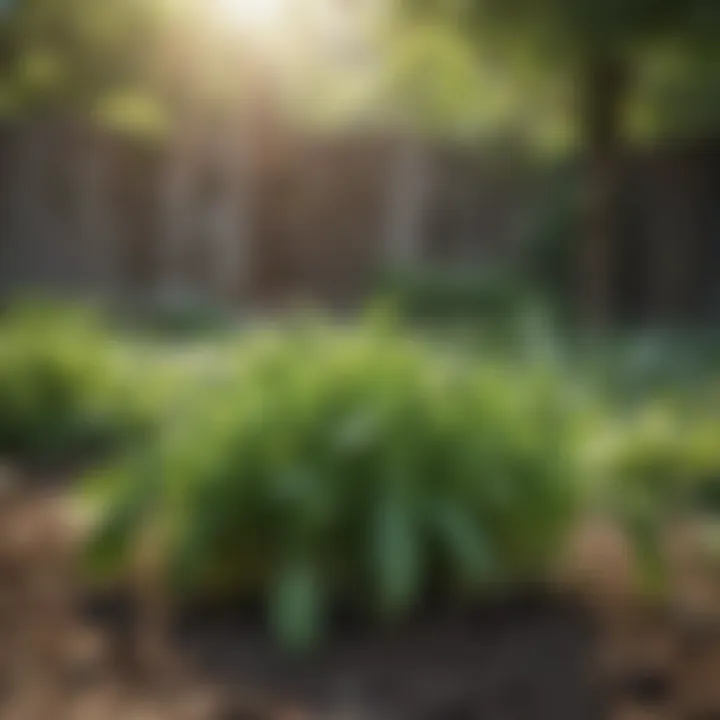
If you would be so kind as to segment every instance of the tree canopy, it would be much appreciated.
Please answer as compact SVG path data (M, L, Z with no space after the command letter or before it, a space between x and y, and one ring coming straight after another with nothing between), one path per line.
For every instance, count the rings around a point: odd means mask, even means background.
M709 127L719 113L716 40L720 29L720 3L709 0L416 0L403 20L381 29L367 45L377 57L330 62L317 51L321 43L299 12L264 50L263 64L273 66L274 78L289 103L333 116L343 123L353 117L403 117L430 132L470 134L513 126L528 134L557 135L572 115L567 87L576 90L589 63L613 61L630 70L634 80L632 116L638 132L656 132ZM53 109L91 112L104 121L142 122L180 99L193 106L238 102L249 74L257 71L258 57L252 36L213 20L211 6L191 0L2 0L0 7L0 113L6 115ZM364 40L372 37L364 26Z

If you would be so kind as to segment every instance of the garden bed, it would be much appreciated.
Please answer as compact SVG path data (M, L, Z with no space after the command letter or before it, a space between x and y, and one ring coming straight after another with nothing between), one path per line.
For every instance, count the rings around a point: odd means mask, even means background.
M526 596L486 604L461 612L430 612L388 632L364 632L361 627L344 626L333 632L331 641L310 657L298 658L279 653L251 617L234 611L197 617L187 625L181 639L184 647L226 685L240 685L280 701L280 706L308 708L311 716L459 720L475 718L498 718L574 720L598 717L598 699L591 688L590 635L582 614L546 597Z
M9 507L24 540L13 545L3 538L1 599L3 606L0 657L0 717L21 720L61 717L68 720L151 718L171 720L303 720L313 718L398 718L410 720L454 720L496 718L524 720L604 718L713 718L676 709L696 706L706 713L720 707L715 691L720 644L709 628L715 621L706 617L704 626L682 628L670 614L648 614L638 605L618 606L603 618L605 608L595 605L593 616L567 597L527 590L464 605L423 602L418 610L389 627L374 626L366 619L335 614L329 621L324 641L311 650L295 653L280 649L267 624L263 606L233 601L198 604L176 613L165 640L163 661L150 668L138 654L136 604L120 591L99 595L75 576L53 522L67 497L67 477L36 478L26 474ZM605 588L623 574L612 569L608 552L595 555ZM600 650L615 643L615 677L601 677ZM15 693L18 678L31 692ZM3 532L15 524L3 522Z
M55 633L55 657L62 657L54 669L44 666L55 678L52 716L71 719L151 717L192 719L349 717L460 720L467 718L499 718L573 720L599 717L599 699L592 685L591 638L587 617L564 601L531 591L462 608L429 607L393 627L372 630L361 619L335 618L326 642L309 654L293 654L278 649L259 609L238 603L198 606L176 619L169 640L169 668L152 677L135 662L131 603L116 594L100 598L75 585L67 587L65 615L55 615L52 627L46 625L56 604L47 596L7 606L6 625ZM50 495L45 483L35 483L22 500L16 499L28 526L47 529L49 504L62 499L62 494ZM14 565L22 574L13 589L27 587L51 570L39 547L33 557L26 546ZM27 677L42 678L31 649ZM11 596L6 585L0 595L5 601ZM56 575L55 591L66 584ZM5 553L5 569L14 563Z
M718 718L720 709L720 562L717 511L720 445L710 377L700 403L694 392L657 390L635 400L617 398L595 375L557 356L508 355L437 346L384 321L355 327L312 323L250 331L196 356L166 348L140 349L135 342L101 327L20 317L1 328L4 352L0 364L0 452L33 462L0 474L0 717L41 720L63 713L64 718L276 718L323 717L459 719L627 717Z

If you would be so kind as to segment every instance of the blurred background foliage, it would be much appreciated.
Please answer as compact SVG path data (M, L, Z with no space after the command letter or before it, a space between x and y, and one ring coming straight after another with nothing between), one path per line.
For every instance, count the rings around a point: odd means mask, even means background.
M339 119L378 113L390 119L404 113L404 121L448 133L493 135L511 127L516 133L570 139L569 126L579 119L570 97L582 82L582 61L603 55L621 58L633 75L632 112L634 129L641 137L714 130L717 116L717 9L712 1L639 0L631 3L577 2L499 2L477 0L465 3L430 3L407 3L407 9L375 27L371 45L363 45L365 56L331 64L311 54L304 43L289 35L265 52L261 63L272 64L267 56L275 55L274 71L294 75L284 88L290 94L319 91L338 107ZM28 112L45 108L104 108L101 119L112 119L114 107L125 122L144 113L128 111L128 96L144 97L135 107L165 104L185 94L190 102L217 102L221 97L236 103L243 85L242 74L261 62L252 40L226 29L224 38L210 8L189 0L183 2L123 0L109 2L34 0L5 0L0 19L0 43L3 57L0 99L4 113ZM281 56L293 57L282 67ZM305 52L304 62L298 63L299 52Z
M559 231L542 251L544 264L558 255L563 231L572 235L563 266L551 272L570 276L565 283L588 325L605 325L613 313L610 248L616 245L618 218L622 213L622 158L629 147L716 136L720 109L717 3L710 0L634 0L625 3L600 0L477 0L362 4L349 9L326 0L290 3L270 31L242 20L241 0L179 1L6 0L0 16L0 113L23 123L61 117L79 118L87 124L162 140L182 135L194 127L207 127L209 136L218 135L220 125L242 128L267 125L270 116L294 127L332 135L358 129L390 132L417 145L406 152L421 156L430 142L464 143L466 147L508 147L530 155L549 170L547 185L563 173L552 170L569 161L578 168L574 184L559 180L532 245L536 247L571 204L577 217L570 230ZM252 8L263 0L247 0Z

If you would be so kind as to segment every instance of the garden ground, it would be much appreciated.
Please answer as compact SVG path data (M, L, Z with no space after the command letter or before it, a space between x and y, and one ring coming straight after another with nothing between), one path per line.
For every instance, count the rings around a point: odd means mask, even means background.
M60 536L53 535L48 513L63 509L63 489L26 490L13 500L17 542L3 556L5 581L2 596L6 602L15 595L15 607L7 607L3 619L6 638L20 634L21 653L3 658L5 698L1 717L81 720L147 718L192 720L350 718L406 718L410 720L465 720L481 718L580 720L601 717L598 688L592 686L591 635L588 617L565 601L532 592L472 604L464 608L430 607L396 627L380 631L349 617L336 619L331 640L310 655L294 656L280 651L264 629L259 609L243 604L206 605L184 612L171 631L162 659L150 669L134 644L133 602L121 593L93 595L75 586L63 552L48 552L49 541L58 549ZM11 668L18 669L24 657L24 685L13 686ZM12 642L5 642L3 655L12 651ZM54 592L47 595L48 580Z

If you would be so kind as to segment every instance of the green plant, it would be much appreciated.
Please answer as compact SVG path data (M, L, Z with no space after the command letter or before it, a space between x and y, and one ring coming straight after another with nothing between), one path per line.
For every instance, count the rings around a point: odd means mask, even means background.
M267 597L274 630L289 645L303 646L317 638L331 608L342 602L386 620L397 619L419 605L428 591L473 595L496 585L540 579L571 518L580 487L574 466L576 424L561 378L547 368L465 360L437 352L389 327L350 328L307 325L295 330L253 332L240 342L235 363L225 373L216 373L183 399L151 443L89 484L87 495L99 518L89 552L95 568L116 576L131 563L147 527L154 528L162 545L166 579L179 591L192 594L241 593Z
M149 306L136 308L129 318L129 326L134 332L143 331L152 336L174 340L212 338L233 328L233 315L225 308L206 299L190 295L179 297L169 298Z
M689 398L668 400L657 397L629 411L608 415L600 464L605 473L602 502L625 529L637 555L638 565L650 590L665 592L669 578L666 536L675 523L713 517L716 523L720 506L720 423L715 412Z
M0 322L0 452L37 458L65 456L102 450L130 435L142 422L124 383L123 359L95 317L80 311L35 304L21 306L5 315Z
M670 514L699 508L720 511L720 505L716 504L720 494L720 420L696 403L692 408L683 408L679 402L653 402L645 406L623 425L615 456L615 474L624 485L626 497L665 514Z
M529 307L533 299L525 283L510 270L498 268L487 269L483 271L454 269L422 268L388 273L379 283L379 295L394 305L402 316L412 320L429 321L483 322L490 326L505 326L513 324Z

